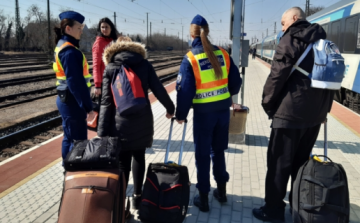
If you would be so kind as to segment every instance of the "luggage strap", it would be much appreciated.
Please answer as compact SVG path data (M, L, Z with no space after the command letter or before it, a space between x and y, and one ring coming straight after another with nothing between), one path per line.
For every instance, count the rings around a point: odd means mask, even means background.
M305 210L315 210L319 211L321 207L325 207L334 211L342 213L346 215L349 213L349 208L347 208L340 206L328 204L328 199L330 190L345 186L345 182L338 182L334 184L329 187L326 187L322 182L317 179L312 177L312 176L307 175L302 177L302 179L315 184L322 187L323 189L322 200L320 205L314 205L301 203L301 208Z

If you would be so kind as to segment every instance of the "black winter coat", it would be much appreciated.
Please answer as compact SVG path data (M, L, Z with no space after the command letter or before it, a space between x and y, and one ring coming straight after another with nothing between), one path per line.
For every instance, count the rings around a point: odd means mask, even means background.
M153 93L164 106L169 114L174 114L175 107L168 94L158 78L152 65L145 59L146 53L144 46L141 44L133 42L116 42L107 47L104 51L103 60L106 66L103 77L102 96L100 109L98 130L97 132L99 137L110 136L117 136L119 139L121 150L132 150L148 148L152 146L154 130L154 122L150 102L148 98L148 89L150 88ZM116 108L111 90L111 82L122 64L126 64L135 72L142 82L142 87L149 105L139 113L127 116L121 116Z
M311 24L305 20L298 20L288 28L281 39L275 53L271 70L264 87L262 99L262 105L269 118L274 117L294 122L309 123L320 123L325 120L327 114L331 109L334 93L332 90L317 89L311 87L311 81L308 77L296 70L290 75L292 68L309 44L321 39L326 39L326 33L319 24ZM300 67L310 73L312 70L314 62L314 57L313 50L311 50L301 63Z

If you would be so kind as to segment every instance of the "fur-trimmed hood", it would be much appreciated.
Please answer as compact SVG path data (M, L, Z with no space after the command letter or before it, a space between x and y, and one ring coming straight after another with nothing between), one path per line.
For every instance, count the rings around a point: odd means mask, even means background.
M117 41L109 44L104 50L103 57L103 61L105 65L108 65L111 61L112 63L114 55L118 54L118 53L127 51L129 52L133 52L141 55L143 59L146 59L147 55L145 47L145 45L140 43L135 42Z

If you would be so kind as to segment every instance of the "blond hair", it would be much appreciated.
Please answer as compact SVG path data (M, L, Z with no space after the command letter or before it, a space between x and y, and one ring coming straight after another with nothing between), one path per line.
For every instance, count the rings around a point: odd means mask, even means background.
M195 37L199 37L200 35L201 40L205 53L209 60L213 68L215 74L215 78L218 79L222 79L223 77L223 72L221 66L221 65L218 60L218 59L214 53L214 49L211 43L208 38L209 30L209 29L208 25L202 26L197 25L195 24L191 24L190 28L190 32L191 36Z
M130 37L126 36L120 36L119 38L118 36L117 42L132 42L132 39Z

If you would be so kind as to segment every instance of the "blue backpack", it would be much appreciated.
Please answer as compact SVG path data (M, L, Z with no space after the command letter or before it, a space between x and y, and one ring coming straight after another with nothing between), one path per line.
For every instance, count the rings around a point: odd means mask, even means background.
M309 44L309 45L296 63L293 67L291 73L296 69L311 79L311 87L324 89L337 90L341 88L341 83L344 77L345 68L344 59L341 55L339 50L337 46L333 42L328 40L321 39L313 43ZM307 72L298 66L300 64L311 49L313 49L314 53L314 63L313 68L311 73Z
M126 65L122 65L112 81L111 88L115 104L119 114L124 116L138 113L140 111L147 105L147 103L141 81L137 75L133 71L133 70Z

